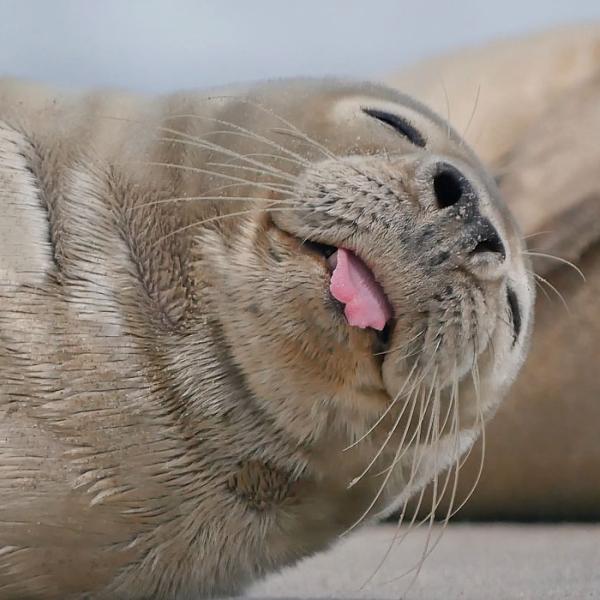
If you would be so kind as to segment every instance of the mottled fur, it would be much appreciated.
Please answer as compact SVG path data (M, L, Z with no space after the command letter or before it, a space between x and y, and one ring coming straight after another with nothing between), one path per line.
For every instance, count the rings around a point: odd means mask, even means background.
M471 444L521 366L531 323L532 296L519 234L494 185L472 153L440 119L406 97L382 87L329 81L298 81L225 91L222 97L182 94L153 100L115 93L67 94L9 81L0 84L0 177L2 210L0 317L0 594L2 598L180 599L234 592L261 575L323 548L360 520L393 508L456 460ZM378 355L376 333L349 327L327 292L328 270L323 258L302 244L304 238L356 250L371 266L395 307L391 349L411 343L412 359L404 351ZM469 182L469 204L440 210L434 203L431 180L438 161L454 164ZM360 110L364 103L400 112L425 134L428 147L419 148ZM473 253L483 215L496 227L506 248L506 260ZM481 397L465 403L445 391L476 364ZM516 289L525 324L515 342L505 295L508 283ZM400 456L401 431L415 432ZM392 465L384 486L374 474ZM395 397L410 382L412 396ZM401 408L411 402L416 411L402 415ZM419 372L422 385L406 377Z

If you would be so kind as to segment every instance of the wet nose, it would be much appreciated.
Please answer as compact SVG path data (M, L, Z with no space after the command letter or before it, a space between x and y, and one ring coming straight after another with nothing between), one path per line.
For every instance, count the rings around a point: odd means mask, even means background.
M497 231L488 219L484 218L479 220L474 232L477 242L472 251L473 254L486 252L498 254L503 260L506 258L506 251L503 243Z
M477 193L467 178L455 167L447 163L439 163L436 168L432 183L435 200L439 209L443 210L455 206L461 210L462 216L468 224L472 236L473 246L471 252L475 254L484 253L492 253L500 256L503 261L506 257L506 250L498 232L491 222L481 214Z

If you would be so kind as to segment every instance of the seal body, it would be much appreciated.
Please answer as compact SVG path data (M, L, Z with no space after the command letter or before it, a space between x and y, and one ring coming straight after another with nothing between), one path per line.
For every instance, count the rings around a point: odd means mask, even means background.
M410 94L449 119L489 168L499 164L543 113L550 110L564 95L584 85L597 74L600 63L600 23L592 22L555 28L530 34L495 40L477 47L465 49L419 62L385 78L387 83Z
M495 186L473 154L442 120L405 96L379 86L328 81L283 82L204 95L195 93L150 99L115 93L65 94L8 80L0 85L0 182L2 210L0 253L0 594L4 598L189 598L232 593L266 573L325 547L344 531L395 508L450 466L469 448L516 375L526 352L533 295L518 231ZM380 313L382 331L354 324L329 283L332 271L353 301L377 297L390 308ZM464 403L457 392L460 379L478 392ZM373 303L357 310L372 324ZM348 258L344 272L336 256Z

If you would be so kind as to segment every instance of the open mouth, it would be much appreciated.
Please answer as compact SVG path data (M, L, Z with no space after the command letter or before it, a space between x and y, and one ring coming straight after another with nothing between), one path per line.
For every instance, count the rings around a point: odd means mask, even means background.
M382 287L377 281L371 269L354 253L350 250L313 242L305 242L309 247L325 257L331 270L331 277L329 289L332 296L344 306L344 314L350 326L362 328L371 328L385 335L385 331L393 314L391 305Z

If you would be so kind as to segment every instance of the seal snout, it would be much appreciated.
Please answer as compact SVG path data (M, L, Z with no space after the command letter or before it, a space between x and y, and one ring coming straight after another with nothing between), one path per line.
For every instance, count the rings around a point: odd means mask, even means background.
M433 194L437 208L441 210L452 209L454 216L463 222L466 229L465 234L465 239L471 255L481 255L482 259L503 262L506 258L506 249L498 231L487 217L483 216L480 197L467 177L456 167L446 162L438 162L435 167L432 177L432 184Z

